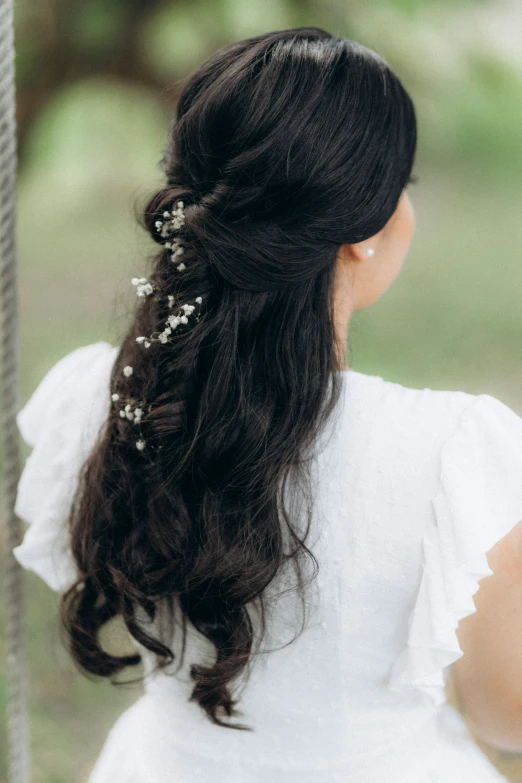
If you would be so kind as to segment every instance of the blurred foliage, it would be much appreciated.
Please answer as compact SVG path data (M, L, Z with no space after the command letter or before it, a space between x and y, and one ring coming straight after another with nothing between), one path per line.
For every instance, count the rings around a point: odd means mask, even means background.
M375 0L370 4L357 0L179 0L49 0L41 5L24 1L16 5L18 115L20 157L23 165L26 137L33 122L58 91L94 74L142 84L164 103L166 111L172 114L184 77L216 48L230 41L265 31L306 24L321 26L336 34L352 37L382 54L406 83L417 106L421 136L421 150L434 157L452 159L485 155L496 163L509 162L520 165L522 53L512 40L514 29L522 29L522 5L506 0L490 4L473 0Z
M355 314L350 325L350 363L357 369L415 387L452 388L495 394L521 413L522 360L520 293L522 286L520 196L522 124L522 53L519 40L522 23L522 5L516 0L371 0L145 0L15 0L17 105L20 153L17 236L19 259L22 377L24 400L56 360L79 345L102 339L117 344L127 327L129 307L136 294L129 279L147 273L147 256L157 248L134 222L133 205L163 181L159 168L169 120L187 74L222 44L268 30L312 24L359 41L385 57L413 97L419 120L418 184L409 189L417 214L416 236L404 268L389 294L368 310ZM84 781L115 718L136 698L140 685L119 691L106 683L92 683L75 671L57 637L57 598L34 574L27 574L31 710L34 748L34 783ZM492 753L492 757L511 781L522 781L520 765L512 755ZM6 783L5 733L0 730L0 783ZM0 706L5 707L5 671L0 667Z
M90 57L102 57L110 52L118 51L122 44L121 31L125 29L131 8L120 0L92 0L73 9L69 18L70 42L79 51Z

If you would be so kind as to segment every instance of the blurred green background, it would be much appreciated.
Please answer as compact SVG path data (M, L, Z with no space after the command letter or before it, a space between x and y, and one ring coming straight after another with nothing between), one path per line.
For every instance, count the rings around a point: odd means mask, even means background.
M133 220L133 203L163 182L159 166L169 122L185 77L220 45L264 31L298 25L317 25L360 42L386 57L417 104L419 143L415 172L420 180L409 190L417 215L416 234L403 270L391 290L368 310L354 315L350 330L350 363L355 369L412 386L494 394L522 414L522 211L522 2L495 0L194 0L159 2L152 0L16 0L15 19L19 180L17 229L23 401L55 361L77 346L104 339L117 345L126 327L135 293L129 278L143 275L145 259L155 246ZM119 688L82 678L64 652L57 631L57 597L36 575L26 572L34 783L85 782L113 722L142 692L141 684ZM482 747L511 781L522 781L522 757ZM7 774L5 724L0 723L0 782ZM1 722L5 714L5 648L0 658ZM136 669L126 673L127 680L140 675Z

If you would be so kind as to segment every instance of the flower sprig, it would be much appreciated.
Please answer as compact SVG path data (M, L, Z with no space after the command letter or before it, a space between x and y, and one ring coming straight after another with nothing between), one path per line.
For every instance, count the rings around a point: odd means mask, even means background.
M144 403L136 404L137 400L132 399L119 409L119 416L123 419L131 421L139 426L139 438L136 442L136 448L141 451L145 448L146 441L143 438L141 430L141 422L143 414L143 407ZM122 372L125 377L131 377L133 370L132 366L127 365L123 368ZM120 401L120 394L116 392L111 395L111 400L116 403ZM150 411L151 406L149 406Z
M172 218L169 220L156 220L155 225L156 229L160 232L162 237L165 238L173 231L179 230L185 223L184 205L183 201L178 201L175 208L171 212L167 211L162 212L165 219Z
M164 220L156 220L155 227L160 233L162 238L169 240L163 243L167 249L171 250L171 260L176 263L179 256L183 255L184 249L177 237L172 239L171 234L185 225L184 205L182 201L178 201L175 209L163 213ZM163 330L156 332L149 336L141 335L135 338L136 342L148 348L155 342L163 343L171 342L170 335L181 324L185 325L189 323L189 317L193 316L199 322L200 312L194 314L195 304L181 304L177 314L168 314ZM145 404L142 400L137 406L135 400L130 398L119 412L120 417L138 425L140 436L135 443L137 449L141 451L145 450L146 442L141 433L141 421ZM149 282L146 277L134 277L131 281L136 287L137 296L142 297L149 296L155 292L156 287ZM127 379L133 375L133 367L127 364L121 372ZM168 308L173 309L175 302L175 295L168 294ZM111 395L111 400L117 404L120 400L120 393L116 392ZM177 265L178 271L183 271L187 266L182 262ZM202 297L198 296L194 299L197 304L202 305Z
M163 331L154 333L148 337L143 335L136 337L136 342L143 344L146 349L154 342L159 342L164 344L170 342L169 338L173 331L181 324L189 324L189 318L195 309L195 305L186 304L182 304L177 315L170 314L166 319ZM168 295L169 304L169 308L173 306L174 302L174 296ZM195 302L201 305L203 297L197 296ZM199 312L195 317L198 322L200 315Z
M154 291L154 286L144 277L141 278L133 277L131 281L133 285L137 286L137 291L136 289L137 296L142 297L152 294Z
M166 210L162 213L165 220L157 220L155 223L156 230L160 232L162 238L169 240L163 243L167 249L171 250L171 259L173 263L177 263L177 258L184 254L184 248L181 244L179 238L170 239L170 235L181 228L185 225L184 202L178 201L175 209L170 212ZM178 271L182 271L186 268L185 264L182 262L177 265Z
M179 239L176 239L172 242L168 242L164 243L166 248L172 250L171 257L172 262L176 264L177 257L184 254L184 248L180 243ZM179 271L183 271L187 266L182 262L176 266Z

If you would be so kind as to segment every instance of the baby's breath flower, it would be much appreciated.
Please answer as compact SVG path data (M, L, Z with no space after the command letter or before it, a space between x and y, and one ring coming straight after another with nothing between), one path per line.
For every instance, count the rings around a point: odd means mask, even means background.
M172 227L175 229L179 229L184 225L185 221L185 217L183 211L184 206L183 201L178 201L176 209L172 210Z
M162 213L165 220L159 220L155 222L156 229L161 232L162 237L166 238L171 231L181 228L185 222L185 216L183 210L184 205L182 201L177 201L177 208L172 210L172 213L166 210ZM172 218L171 221L167 219Z
M118 393L114 393L111 395L111 399L114 401L120 400L119 399L119 395Z
M147 283L143 285L139 285L137 288L137 296L144 297L144 296L152 294L154 290L153 286L149 283Z
M183 271L187 267L182 261L178 264L177 259L184 254L185 250L178 237L172 238L171 234L185 224L184 205L183 201L178 201L175 208L170 212L166 210L162 213L164 219L155 221L155 227L165 241L165 248L171 251L170 259L176 264L177 271ZM149 337L142 335L135 338L136 342L148 349L154 341L165 344L169 341L168 337L179 324L189 324L189 317L196 309L194 304L183 304L176 315L172 314L167 317L165 327L162 332L154 332ZM132 284L136 286L138 296L146 296L152 294L156 288L144 277L140 278L136 277L132 279ZM120 410L119 415L130 420L139 425L143 415L143 407L136 407L133 412L131 404L126 403L124 410ZM137 449L141 451L145 449L146 441L141 437L135 443ZM167 296L169 309L174 307L177 297L171 294ZM133 373L133 367L128 365L123 368L123 374L129 378ZM201 305L203 300L200 295L194 299L197 304ZM116 394L111 396L114 401L119 399L120 395ZM199 313L195 318L199 320Z
M183 247L180 243L179 238L177 238L172 242L166 243L166 247L172 251L171 256L171 261L175 263L177 256L183 255L184 251Z
M131 281L133 285L137 286L137 290L136 292L138 296L142 297L153 293L154 289L152 285L148 282L147 278L143 277L141 278L133 277Z

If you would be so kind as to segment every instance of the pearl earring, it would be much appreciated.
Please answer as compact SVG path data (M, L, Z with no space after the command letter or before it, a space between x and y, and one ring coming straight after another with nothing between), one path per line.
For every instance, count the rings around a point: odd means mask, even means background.
M367 255L372 256L374 255L374 251L375 252L373 248L368 248L367 251Z

